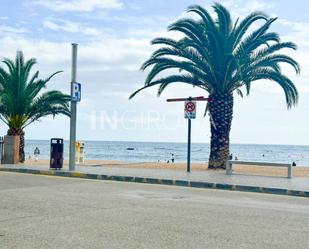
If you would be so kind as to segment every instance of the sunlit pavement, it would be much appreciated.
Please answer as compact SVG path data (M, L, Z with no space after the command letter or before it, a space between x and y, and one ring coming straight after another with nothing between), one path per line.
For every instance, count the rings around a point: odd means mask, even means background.
M0 172L0 248L181 248L309 248L308 236L309 232L309 198L213 190L108 181L91 180Z

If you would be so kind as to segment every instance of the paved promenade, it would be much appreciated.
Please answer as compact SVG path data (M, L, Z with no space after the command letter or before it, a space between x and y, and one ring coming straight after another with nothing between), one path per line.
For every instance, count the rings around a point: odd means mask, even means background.
M309 178L295 177L291 179L282 177L264 176L257 176L238 174L227 176L224 171L194 171L189 174L181 171L168 169L163 170L127 168L94 166L76 166L76 172L71 172L65 168L61 170L51 170L46 166L31 166L9 165L0 165L0 171L12 171L16 172L51 175L85 178L96 179L146 183L184 186L193 187L205 188L222 189L255 192L268 193L286 195L309 197Z

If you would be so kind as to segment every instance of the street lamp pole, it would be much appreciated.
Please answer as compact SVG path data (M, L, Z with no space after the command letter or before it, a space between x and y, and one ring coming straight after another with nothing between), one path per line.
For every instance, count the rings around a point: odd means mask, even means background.
M71 85L71 108L70 129L70 140L69 161L69 170L74 172L75 168L75 152L76 132L76 122L77 102L73 100L73 85L76 81L76 77L77 59L77 48L78 44L74 43L72 43L72 64Z

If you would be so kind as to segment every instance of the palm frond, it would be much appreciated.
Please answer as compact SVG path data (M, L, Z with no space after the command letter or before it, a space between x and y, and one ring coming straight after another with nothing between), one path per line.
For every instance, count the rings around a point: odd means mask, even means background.
M213 7L218 17L219 32L225 36L228 36L231 31L232 27L232 23L231 16L228 10L222 5L218 3L215 3Z

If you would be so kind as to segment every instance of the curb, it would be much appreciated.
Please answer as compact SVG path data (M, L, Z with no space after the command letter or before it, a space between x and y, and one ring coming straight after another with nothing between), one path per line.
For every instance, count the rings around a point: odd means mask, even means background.
M309 197L309 191L289 190L289 189L266 187L250 186L219 183L204 182L196 181L184 180L162 179L146 177L122 176L115 175L93 174L79 172L44 170L29 169L19 168L1 168L0 166L0 171L7 172L11 172L28 174L32 174L64 177L79 178L97 180L106 180L128 182L140 183L155 184L197 188L210 189L237 191L248 192L261 193L281 195L301 197Z

